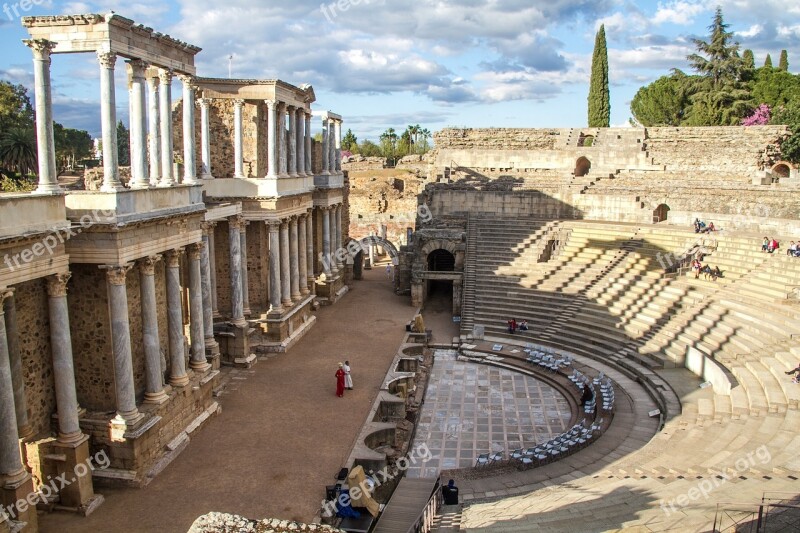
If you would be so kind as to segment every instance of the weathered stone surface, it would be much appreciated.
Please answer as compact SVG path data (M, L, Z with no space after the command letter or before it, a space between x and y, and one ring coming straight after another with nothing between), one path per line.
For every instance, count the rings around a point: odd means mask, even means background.
M252 520L236 515L215 512L211 512L198 518L192 525L188 533L281 533L290 532L303 533L310 532L330 533L343 532L343 530L326 525L314 524L306 524L292 521L273 519Z

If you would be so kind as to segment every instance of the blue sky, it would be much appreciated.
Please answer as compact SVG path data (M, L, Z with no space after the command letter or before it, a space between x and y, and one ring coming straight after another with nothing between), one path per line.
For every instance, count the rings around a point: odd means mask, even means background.
M294 84L312 83L318 99L313 108L338 112L358 137L374 139L389 126L398 129L417 123L433 131L446 126L493 127L578 127L586 125L586 101L592 49L597 28L604 22L608 39L611 89L612 125L625 125L630 116L629 103L637 89L676 67L688 70L684 56L693 51L691 37L705 37L717 4L743 48L753 49L759 67L769 52L776 66L781 49L788 49L790 72L800 72L800 2L796 0L722 0L713 2L682 0L633 2L622 0L425 0L402 2L386 0L339 0L339 4L317 0L219 1L205 0L150 0L63 2L54 0L0 1L0 77L33 88L32 55L20 40L28 36L17 15L33 15L113 12L203 48L196 58L199 76L227 77L230 55L233 77L278 78ZM93 54L54 55L52 69L55 121L99 135L99 68ZM117 65L117 115L127 123L127 91L121 60ZM173 95L181 95L177 81Z

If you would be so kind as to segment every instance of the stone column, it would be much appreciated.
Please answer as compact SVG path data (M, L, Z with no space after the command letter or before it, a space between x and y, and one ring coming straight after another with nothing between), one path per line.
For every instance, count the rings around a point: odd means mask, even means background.
M103 267L106 271L109 312L111 324L111 334L113 346L115 387L117 415L112 424L130 426L135 424L142 419L143 415L138 410L136 404L130 335L127 294L126 289L126 276L131 265L109 266Z
M291 177L298 177L297 168L297 135L296 112L296 107L291 105L287 105L288 135L287 146L288 168L288 172Z
M337 251L343 248L342 223L342 204L340 204L335 207L335 224L334 233L336 241L336 247ZM336 262L339 270L344 270L344 264L337 253L336 258Z
M322 236L323 240L322 251L322 258L321 265L324 273L329 277L332 275L332 268L334 261L331 260L331 241L330 236L331 234L330 209L326 207L322 207L320 213L322 217Z
M307 176L305 165L305 113L303 108L300 107L295 110L296 136L297 168L297 174L300 176Z
M172 115L171 85L172 81L173 73L172 69L159 69L160 87L159 103L160 107L159 120L160 118L160 134L161 146L160 150L161 160L161 180L159 186L168 187L175 185L177 179L174 175L173 162Z
M211 172L210 139L210 124L209 109L212 99L208 98L199 98L196 102L200 105L201 113L201 179L213 179L214 177Z
M298 250L299 254L298 259L300 292L303 297L307 296L309 293L308 282L307 259L307 230L306 226L308 217L306 213L299 216L298 233Z
M328 136L329 160L328 169L329 167L329 172L332 176L337 173L336 169L336 165L335 124L336 121L332 119L329 119L328 124L329 129Z
M116 128L117 127L115 97L114 70L117 54L97 51L97 56L101 67L100 71L101 91L101 115L103 159L104 175L101 191L108 192L118 191L124 188L119 178L117 142Z
M203 311L204 338L206 357L216 357L219 353L219 346L215 339L213 325L212 291L210 259L211 243L210 235L213 231L213 225L207 222L201 224L203 232L202 238L203 242L200 259L201 277L201 284Z
M306 174L313 177L312 162L311 137L311 114L308 110L305 114L305 162Z
M321 175L329 175L329 156L330 152L329 145L329 135L328 118L323 116L322 121L322 141L321 145L322 155L322 168Z
M144 258L139 261L142 325L143 349L145 357L146 389L143 402L155 404L163 403L169 398L164 391L164 379L161 364L161 351L158 321L158 308L155 285L155 265L162 258L157 255Z
M243 298L242 272L241 251L241 243L240 230L242 223L242 216L233 216L228 219L229 227L230 276L231 282L231 321L235 324L241 326L245 325L246 321L244 317Z
M248 267L247 252L246 229L249 223L246 219L242 219L240 230L240 239L241 261L242 271L241 271L243 303L243 312L245 316L251 315L251 310L249 304L249 286Z
M293 216L289 220L290 243L290 282L291 298L293 302L298 302L301 298L299 276L299 242L297 217Z
M8 297L4 300L5 324L6 330L14 397L14 402L18 427L19 439L26 439L34 435L29 422L27 410L27 398L25 388L21 349L19 343L19 332L16 315L16 304L12 289L7 289Z
M180 249L166 251L166 284L168 319L168 330L170 361L170 374L169 383L175 387L185 386L189 381L186 370L183 328L182 301L180 281Z
M329 258L330 264L331 276L336 277L339 271L339 266L336 257L336 252L339 248L338 243L336 224L336 207L332 205L329 209L329 228L330 234L329 238L331 250L331 254Z
M147 125L145 91L145 71L148 66L146 62L139 60L126 61L130 68L130 81L131 85L130 94L131 98L130 105L130 142L131 188L148 188L150 184L147 157Z
M69 323L69 317L67 301L67 283L70 277L69 273L55 274L47 278L47 283L51 345L53 361L53 370L59 431L58 440L63 443L74 443L82 440L84 436L79 425L79 410L76 391L74 366Z
M36 192L41 193L58 193L62 192L57 180L53 126L52 95L50 71L51 59L51 52L57 44L43 39L30 39L22 41L33 51L35 91L34 89L38 164L39 177Z
M281 275L281 258L280 247L279 222L267 222L269 230L269 273L270 285L269 290L270 312L282 312L281 291L282 284Z
M288 175L287 166L287 144L286 139L287 135L286 128L286 103L278 102L276 110L277 126L276 136L278 144L278 173L280 177L285 177Z
M208 234L208 242L209 246L208 250L209 260L209 277L211 285L211 305L213 316L216 318L221 317L218 307L218 302L216 270L216 257L215 232L216 222L211 222L209 227Z
M335 149L335 157L334 159L335 163L334 168L337 173L341 173L341 131L342 121L337 119L334 123L334 135L335 141L334 145Z
M148 95L149 99L148 103L149 135L149 163L150 167L149 180L151 186L157 186L161 178L161 157L160 120L159 89L160 79L154 76L147 79L148 85Z
M288 307L292 306L291 290L290 257L289 232L289 222L285 220L280 223L280 248L281 280L281 287L282 305Z
M236 178L245 178L243 170L243 113L244 100L238 98L234 103L234 165L235 169L234 176Z
M306 229L306 252L307 268L308 284L310 292L314 292L315 275L314 274L314 237L313 228L314 208L308 210L307 214Z
M267 178L276 178L278 174L277 168L278 166L278 155L279 149L277 135L276 101L272 100L264 100L267 106L268 134L268 167Z
M195 126L195 88L193 85L193 77L181 74L180 79L183 85L183 103L182 107L183 113L183 139L184 169L183 184L197 184L196 165L196 149Z
M204 318L202 291L201 261L202 243L195 243L188 246L189 294L191 357L189 365L193 371L203 373L212 366L207 362L205 353Z
M0 308L0 481L11 480L23 480L26 474L21 461L20 448L18 440L17 423L14 400L12 377L8 347L3 304ZM11 297L13 291L3 288L0 292L0 301L5 302L6 299Z

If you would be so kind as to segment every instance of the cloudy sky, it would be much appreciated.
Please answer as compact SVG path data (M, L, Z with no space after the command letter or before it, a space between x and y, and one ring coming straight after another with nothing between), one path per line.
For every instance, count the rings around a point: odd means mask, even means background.
M742 47L753 49L758 66L769 52L776 66L781 49L788 49L791 72L800 72L800 3L796 0L641 1L609 0L341 0L320 4L320 0L148 0L67 2L31 0L24 11L18 0L4 2L0 20L0 78L33 87L31 53L20 41L28 36L18 18L24 15L115 12L204 49L195 57L200 76L228 77L229 65L235 78L278 78L294 84L312 83L317 96L314 109L329 109L344 116L346 126L360 138L374 139L389 126L398 129L417 123L434 131L446 126L495 127L577 127L586 125L586 102L592 50L597 29L604 22L608 39L613 125L624 125L630 116L629 103L637 89L676 67L687 69L685 56L693 51L691 37L705 38L715 7L719 5ZM55 55L52 65L55 121L99 135L99 68L92 54ZM117 116L127 122L127 94L124 70L117 62ZM178 81L173 94L181 95Z

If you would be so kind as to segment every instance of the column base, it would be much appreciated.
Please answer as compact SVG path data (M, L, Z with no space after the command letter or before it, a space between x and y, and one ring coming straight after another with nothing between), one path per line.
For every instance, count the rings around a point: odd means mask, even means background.
M64 190L63 190L58 183L40 183L37 187L34 192L37 194L52 194L50 195L59 194L64 194Z
M200 361L191 360L189 364L190 368L197 373L203 374L204 373L211 369L211 364L204 360Z
M103 183L100 188L100 192L117 192L122 191L127 189L124 186L121 182L114 182L112 183Z
M261 324L262 334L262 340L256 350L260 353L275 353L285 352L309 331L316 321L316 317L312 314L313 294L302 299L294 308L286 310L282 313L269 312Z
M20 440L25 441L30 441L34 434L32 427L28 424L18 428L18 436Z
M290 299L282 299L281 303L284 308L291 308L293 304L292 300Z
M188 376L189 375L185 374L181 376L170 377L169 384L174 387L183 387L187 385L190 381Z
M163 389L160 391L155 393L145 392L143 402L149 404L159 405L164 403L170 398Z
M251 308L250 310L249 306L245 306L243 309L243 313L245 316L246 317L250 316L252 313Z
M26 501L28 497L35 493L32 476L27 472L23 470L19 473L0 480L0 505L2 505L11 519L15 522L14 529L15 533L19 532L26 533L34 533L38 531L38 520L36 507L31 505ZM16 504L20 501L24 502L21 506ZM18 524L25 524L18 530Z
M59 441L53 442L53 447L58 450L64 459L57 467L58 473L66 475L68 479L74 479L71 484L61 489L59 493L60 499L59 507L63 507L83 515L87 516L103 503L104 498L94 492L92 477L92 471L96 468L101 468L103 464L95 464L95 458L90 456L89 435L82 435L77 441L69 443Z

